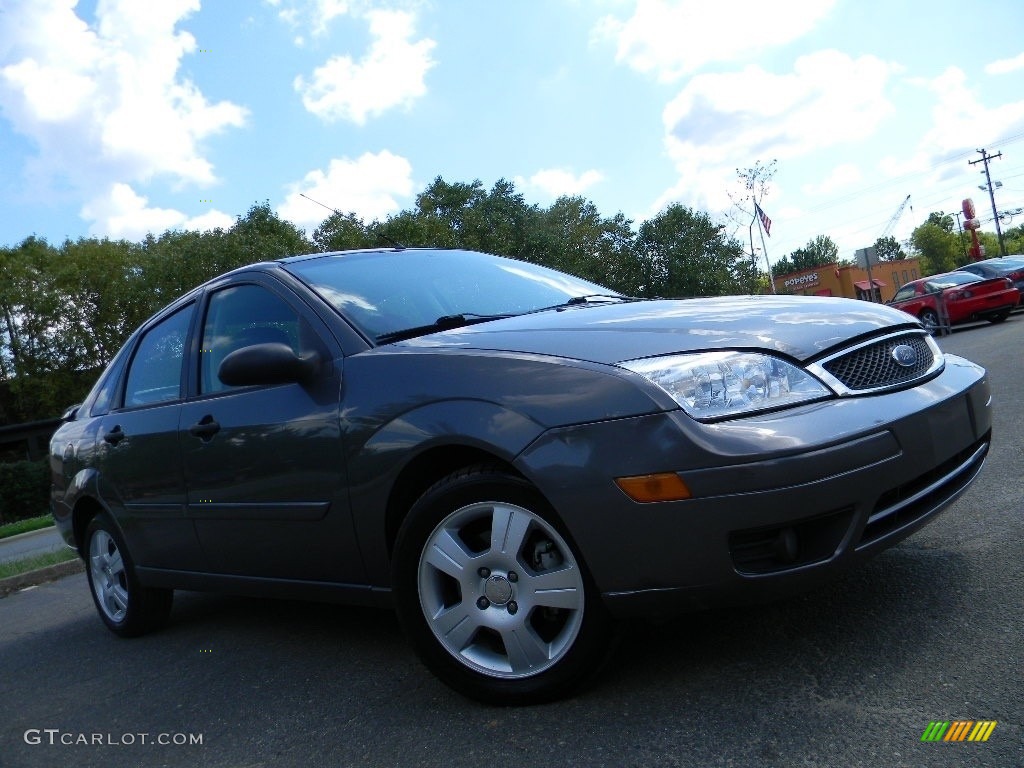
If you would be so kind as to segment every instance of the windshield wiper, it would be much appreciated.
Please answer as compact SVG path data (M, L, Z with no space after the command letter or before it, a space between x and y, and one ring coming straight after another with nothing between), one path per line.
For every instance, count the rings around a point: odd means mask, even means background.
M509 314L497 314L487 315L468 312L441 316L432 323L424 325L388 332L377 336L376 341L380 344L395 342L438 331L467 326L492 320L507 318L513 316Z
M564 302L557 304L530 310L521 314L531 314L554 310L558 311L570 307L591 304L623 303L641 301L645 300L641 298L612 294L590 294L586 295L576 296L570 298Z
M378 335L375 340L379 344L396 342L438 331L467 326L489 321L555 310L560 310L570 307L591 304L599 304L643 301L641 298L610 294L589 294L569 298L565 302L520 313L490 314L481 314L469 312L441 316L432 323L389 332Z

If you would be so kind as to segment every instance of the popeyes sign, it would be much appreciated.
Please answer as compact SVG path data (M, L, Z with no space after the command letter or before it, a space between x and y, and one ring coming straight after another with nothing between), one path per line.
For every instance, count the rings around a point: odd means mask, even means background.
M784 285L786 289L800 289L814 287L820 284L818 272L814 272L785 280Z

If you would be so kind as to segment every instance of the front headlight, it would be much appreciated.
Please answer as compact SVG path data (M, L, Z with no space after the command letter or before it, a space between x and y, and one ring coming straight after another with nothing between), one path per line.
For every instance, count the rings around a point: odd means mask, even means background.
M789 406L831 396L831 392L819 381L803 370L779 358L767 354L735 351L693 353L626 361L618 365L643 376L663 389L692 417L704 420L731 417L763 410Z

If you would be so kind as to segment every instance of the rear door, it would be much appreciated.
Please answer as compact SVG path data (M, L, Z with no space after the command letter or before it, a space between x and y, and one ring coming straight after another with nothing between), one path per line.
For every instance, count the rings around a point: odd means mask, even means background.
M203 570L204 564L192 524L185 513L186 495L179 448L179 422L184 394L185 370L189 335L196 309L195 301L163 314L144 331L135 347L110 408L101 419L96 441L95 456L100 496L113 513L126 538L128 547L137 565L185 570Z

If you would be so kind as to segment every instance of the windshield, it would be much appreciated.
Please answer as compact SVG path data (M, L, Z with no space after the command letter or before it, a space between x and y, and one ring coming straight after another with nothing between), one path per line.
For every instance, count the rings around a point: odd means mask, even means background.
M928 284L930 290L935 291L951 287L973 283L979 281L979 276L975 274L966 272L953 272L930 278Z
M618 294L603 287L551 269L516 260L468 251L428 250L412 250L339 254L287 263L286 268L309 285L370 338L379 339L409 329L421 329L424 334L456 316L477 320L521 314L564 304L571 299L593 296L614 299Z
M1024 267L1024 261L1021 257L1007 256L997 262L990 262L989 265L999 273L1004 274L1020 270Z

